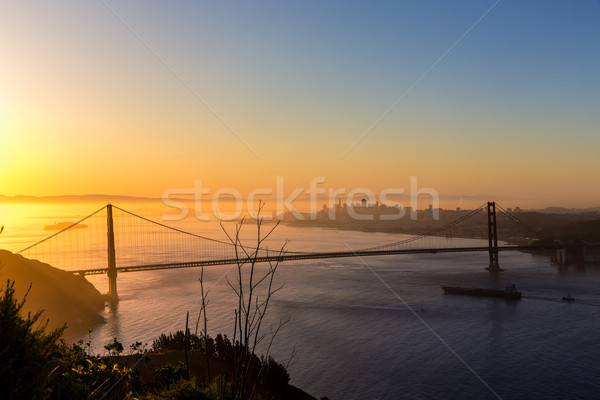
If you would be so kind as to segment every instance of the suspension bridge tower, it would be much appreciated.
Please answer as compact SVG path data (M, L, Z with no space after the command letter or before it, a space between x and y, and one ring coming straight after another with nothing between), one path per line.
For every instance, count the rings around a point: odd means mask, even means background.
M113 300L118 300L117 287L117 278L116 259L115 244L114 235L113 216L112 211L113 209L111 203L106 206L107 210L107 233L108 261L108 265L107 274L109 282L109 288L108 293L109 297Z
M496 209L495 202L488 202L487 205L488 234L489 252L489 265L486 269L493 273L497 273L503 271L500 267L498 261L498 243L497 230Z

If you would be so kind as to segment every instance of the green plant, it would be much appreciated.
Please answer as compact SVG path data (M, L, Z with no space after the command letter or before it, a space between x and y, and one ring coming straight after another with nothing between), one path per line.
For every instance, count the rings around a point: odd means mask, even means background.
M148 351L147 347L148 347L147 343L143 343L139 341L136 342L130 345L129 350L130 350L130 354L136 354L141 355L147 353Z
M183 350L185 347L185 333L181 330L174 333L170 333L169 335L161 334L158 338L154 340L151 346L151 351L156 352L162 352L174 350ZM205 346L203 337L201 338L194 334L188 334L188 349L191 351L204 351ZM213 354L212 348L213 346L212 339L209 338L208 345L209 353Z
M2 399L73 399L78 398L97 399L101 398L112 399L131 398L133 391L133 378L129 373L129 369L105 358L88 354L90 347L82 341L71 346L66 344L61 338L64 328L46 332L47 321L41 320L43 312L23 314L23 308L27 295L20 302L15 298L14 282L8 280L6 286L0 289L0 342L2 346L0 353L0 383ZM118 387L105 396L108 390L118 381Z
M64 344L60 340L64 328L46 332L47 321L42 320L43 311L23 316L22 312L29 289L22 300L18 301L15 296L14 281L8 280L6 286L1 288L0 301L0 342L2 346L0 353L0 385L3 389L3 398L8 399L45 398L49 390L47 378L57 364L57 359Z
M170 364L166 364L159 367L155 370L155 382L159 387L172 384L182 380L188 379L189 377L184 363L181 362L175 367Z
M215 398L208 395L202 387L198 385L196 379L192 377L190 380L179 380L158 391L157 393L148 395L143 399L148 400L161 400L165 399L184 400L207 400Z
M109 343L104 346L104 347L109 353L109 355L115 356L119 355L123 352L124 348L122 344L118 342L116 337L112 339L114 341Z

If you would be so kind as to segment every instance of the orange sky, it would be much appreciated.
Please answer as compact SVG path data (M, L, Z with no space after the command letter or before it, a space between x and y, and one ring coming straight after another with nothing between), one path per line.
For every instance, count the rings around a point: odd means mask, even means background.
M114 5L120 19L100 5L75 5L68 15L48 5L11 4L0 18L0 43L5 50L0 70L0 194L54 195L100 193L159 197L166 189L192 187L197 179L213 191L230 186L245 194L259 187L274 187L278 175L284 178L287 192L296 187L307 188L314 177L326 177L326 189L366 187L377 193L387 188L408 188L411 175L443 195L507 198L511 205L588 207L600 205L600 159L598 62L598 18L582 5L564 10L536 10L516 4L498 6L438 64L433 64L486 10L474 3L444 20L427 36L398 9L373 10L373 29L355 33L352 13L341 17L326 9L317 17L307 9L293 15L282 10L246 10L231 14L214 5L208 10L174 8L168 11L171 18L157 25L160 4L137 10L133 5ZM577 14L579 32L557 20L561 12ZM516 11L538 15L535 28L514 17ZM421 19L436 21L445 11L414 10ZM408 19L401 28L385 13ZM557 43L553 35L562 35L563 43Z

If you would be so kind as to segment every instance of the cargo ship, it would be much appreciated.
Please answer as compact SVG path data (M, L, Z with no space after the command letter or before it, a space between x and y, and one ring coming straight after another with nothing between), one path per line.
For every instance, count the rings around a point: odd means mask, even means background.
M442 294L458 294L475 296L488 297L497 297L509 299L521 299L521 292L517 291L515 286L513 285L504 290L500 290L477 288L468 288L456 287L442 286Z

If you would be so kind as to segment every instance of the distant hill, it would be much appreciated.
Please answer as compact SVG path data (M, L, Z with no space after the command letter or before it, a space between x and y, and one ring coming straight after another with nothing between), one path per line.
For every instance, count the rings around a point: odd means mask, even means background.
M93 194L88 195L71 195L49 196L30 196L22 195L10 196L0 195L0 202L38 203L58 202L65 203L99 202L112 202L153 201L160 200L159 198L128 196Z
M590 212L600 212L600 207L587 208L583 209L570 208L556 207L548 207L546 208L532 211L549 214L576 214Z
M43 319L50 318L49 326L53 328L61 327L65 322L69 327L79 330L86 330L105 319L98 313L103 310L105 302L103 297L97 289L82 276L58 269L36 260L32 260L6 250L0 250L0 284L5 286L8 279L15 281L15 287L17 298L22 299L31 284L31 289L26 299L25 311L34 313L42 309L46 311Z

